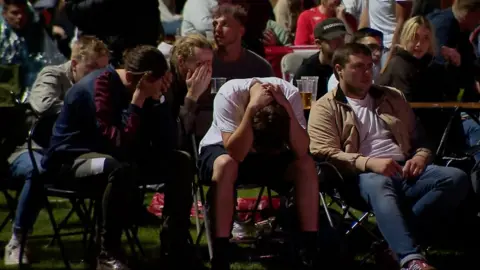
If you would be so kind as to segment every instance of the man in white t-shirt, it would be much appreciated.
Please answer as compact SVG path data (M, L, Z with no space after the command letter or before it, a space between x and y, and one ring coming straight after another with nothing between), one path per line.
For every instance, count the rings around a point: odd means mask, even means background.
M213 206L213 236L214 234L212 269L229 269L228 246L234 208L234 189L236 184L248 184L271 185L282 194L286 181L292 181L295 186L297 206L302 240L305 260L314 262L316 257L316 236L318 229L318 183L315 164L308 151L309 141L301 98L297 88L282 79L270 77L268 78L238 79L229 81L222 86L215 98L212 125L200 144L199 168L201 181L212 184Z
M338 167L344 177L345 189L358 190L362 198L368 203L376 217L377 224L388 244L396 255L403 270L431 270L435 269L427 263L412 235L413 230L427 236L434 229L442 228L445 219L454 212L467 195L470 185L467 175L457 168L431 165L431 152L424 141L420 140L414 114L402 93L396 89L372 85L372 57L370 49L365 45L357 43L349 43L335 52L332 63L339 82L338 88L319 99L312 108L309 119L308 130L311 140L310 149L313 156L326 158ZM411 224L416 224L416 228L410 228Z

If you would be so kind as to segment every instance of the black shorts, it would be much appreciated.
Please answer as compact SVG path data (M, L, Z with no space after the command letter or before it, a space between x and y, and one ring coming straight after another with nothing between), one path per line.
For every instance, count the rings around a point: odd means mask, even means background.
M265 185L270 187L278 192L291 189L292 183L287 182L285 178L285 174L288 167L294 160L294 154L290 151L285 151L275 155L267 155L255 153L249 153L242 163L240 163L237 181L236 180L237 185L248 185L252 184L259 185ZM212 180L214 161L220 156L227 153L227 152L223 145L211 145L202 148L199 159L199 164L200 180L202 184L209 185Z

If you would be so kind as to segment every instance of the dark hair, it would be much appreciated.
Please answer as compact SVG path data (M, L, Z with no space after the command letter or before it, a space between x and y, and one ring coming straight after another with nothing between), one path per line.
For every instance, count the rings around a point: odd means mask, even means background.
M156 48L152 46L148 45L140 45L126 52L124 58L124 69L135 74L135 80L140 79L144 73L150 73L150 78L155 79L161 78L166 73L168 69L168 65L166 60L162 53Z
M341 47L336 50L335 51L332 58L332 65L334 68L334 74L337 79L339 78L337 73L335 67L338 63L342 68L349 62L349 58L351 55L360 54L371 57L372 54L370 49L365 45L360 43L348 43Z
M213 19L223 16L228 15L230 15L236 20L243 26L246 26L248 20L248 16L247 12L243 7L239 5L235 5L227 3L225 3L220 5L213 9L212 14Z
M28 4L28 0L4 0L4 7L6 7L10 5L20 5L18 6L26 5Z
M252 124L254 139L254 148L261 151L271 151L280 150L289 142L290 119L288 114L284 107L280 105L276 102L272 102L271 104L263 108L256 113L253 118Z
M383 41L383 34L381 31L367 27L363 27L365 28L358 29L354 34L353 37L352 42L357 43L359 43L360 40L366 37L369 37L378 38Z

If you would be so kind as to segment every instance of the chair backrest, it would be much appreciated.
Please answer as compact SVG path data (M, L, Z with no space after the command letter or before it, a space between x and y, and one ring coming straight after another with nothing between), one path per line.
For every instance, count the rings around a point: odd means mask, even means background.
M188 134L191 144L191 148L192 154L196 162L198 161L198 154L199 156L198 147L200 142L206 134L212 123L213 119L213 110L209 109L205 109L200 111L195 120L194 126L191 134ZM208 124L209 121L209 126Z
M281 63L281 68L282 74L296 73L299 68L303 62L303 60L304 60L311 56L311 55L315 53L311 51L308 51L304 52L295 52L287 54L282 58Z

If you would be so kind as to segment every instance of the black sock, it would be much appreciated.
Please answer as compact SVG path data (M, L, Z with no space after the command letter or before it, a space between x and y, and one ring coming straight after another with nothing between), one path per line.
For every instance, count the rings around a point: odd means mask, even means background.
M229 249L229 245L230 245L228 237L217 237L219 238L214 238L213 243L213 252L212 265L212 269L229 269L229 261L228 257Z

